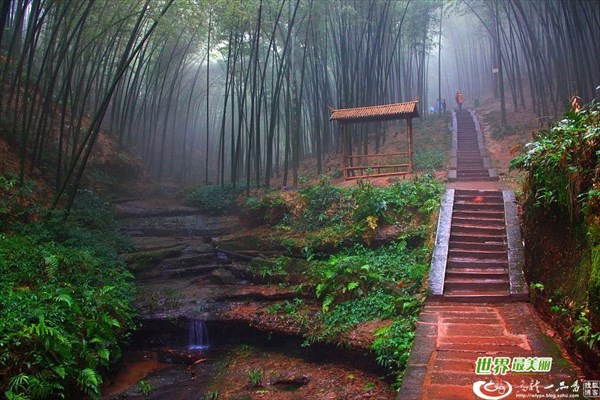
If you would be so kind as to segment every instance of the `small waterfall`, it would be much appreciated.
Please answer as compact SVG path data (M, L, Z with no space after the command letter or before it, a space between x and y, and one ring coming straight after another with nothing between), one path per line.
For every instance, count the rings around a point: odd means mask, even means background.
M205 321L199 320L191 320L189 326L189 340L188 349L193 350L204 350L209 347L209 343L208 332L207 327Z

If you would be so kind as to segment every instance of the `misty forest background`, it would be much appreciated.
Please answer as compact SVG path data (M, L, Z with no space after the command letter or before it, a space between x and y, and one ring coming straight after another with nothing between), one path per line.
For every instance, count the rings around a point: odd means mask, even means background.
M69 208L102 129L114 137L119 149L133 145L155 178L190 183L234 183L247 186L271 186L275 176L281 185L297 184L300 161L312 156L318 170L321 174L325 155L340 150L336 127L328 122L328 107L342 108L421 99L420 114L425 117L429 106L440 96L452 107L455 90L462 89L467 102L492 93L500 98L504 122L507 110L531 109L543 122L557 119L572 94L591 101L600 80L598 34L600 3L588 0L560 1L494 1L274 0L60 1L4 0L0 13L1 70L0 75L0 121L10 143L20 149L20 179L36 167L52 178L56 192L54 204L65 197ZM385 129L376 126L377 147Z

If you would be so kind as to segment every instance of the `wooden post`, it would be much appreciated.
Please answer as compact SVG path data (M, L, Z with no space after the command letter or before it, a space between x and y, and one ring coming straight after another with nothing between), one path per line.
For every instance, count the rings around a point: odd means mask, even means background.
M348 178L349 176L347 168L347 152L346 135L346 131L345 124L341 123L338 125L340 126L341 134L342 157L343 161L343 173L345 178Z
M409 158L408 162L409 164L408 173L412 174L413 170L413 134L412 123L412 119L410 116L408 119L407 117L408 137L408 152Z

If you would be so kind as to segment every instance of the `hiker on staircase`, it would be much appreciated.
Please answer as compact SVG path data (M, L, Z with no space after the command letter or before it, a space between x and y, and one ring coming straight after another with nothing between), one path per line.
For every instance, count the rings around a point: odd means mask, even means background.
M458 111L461 112L462 110L463 96L460 90L457 90L455 97L456 101L458 105Z

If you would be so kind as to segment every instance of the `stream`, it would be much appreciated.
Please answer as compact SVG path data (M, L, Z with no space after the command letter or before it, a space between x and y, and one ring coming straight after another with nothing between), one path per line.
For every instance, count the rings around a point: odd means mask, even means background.
M344 399L394 399L396 394L384 377L387 371L377 365L373 354L367 350L320 344L306 345L301 334L279 320L260 311L270 304L293 298L293 293L281 286L252 281L246 259L234 257L243 253L248 259L258 254L270 254L274 251L260 245L262 239L242 230L236 217L215 217L200 215L195 210L167 200L139 200L117 204L120 231L132 239L135 249L127 258L138 285L139 328L132 335L123 351L122 360L109 371L102 394L103 399Z

